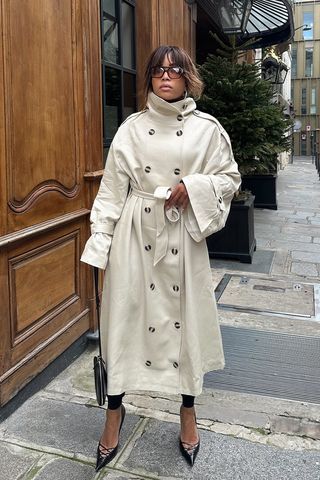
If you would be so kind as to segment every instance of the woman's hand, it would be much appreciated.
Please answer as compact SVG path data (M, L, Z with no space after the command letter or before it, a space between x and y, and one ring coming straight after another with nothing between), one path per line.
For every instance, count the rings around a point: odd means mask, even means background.
M168 209L174 206L178 207L181 211L185 210L187 207L189 203L189 198L187 190L184 184L182 182L178 184L172 189L172 192L170 197L165 203L165 208Z

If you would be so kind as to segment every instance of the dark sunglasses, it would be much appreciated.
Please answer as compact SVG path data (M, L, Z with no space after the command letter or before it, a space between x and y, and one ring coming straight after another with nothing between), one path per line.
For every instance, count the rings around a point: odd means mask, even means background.
M168 67L160 66L156 66L151 68L151 77L154 78L162 78L162 77L166 71L170 79L177 79L181 78L182 74L184 73L182 68L178 66L172 66Z

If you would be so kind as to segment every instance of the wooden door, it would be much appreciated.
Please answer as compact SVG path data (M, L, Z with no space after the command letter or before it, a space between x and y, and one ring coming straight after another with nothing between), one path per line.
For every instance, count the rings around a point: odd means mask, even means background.
M91 270L78 261L88 234L88 214L97 185L86 180L94 177L93 172L102 168L99 6L99 0L0 0L0 123L0 329L0 405L4 404L31 379L93 325L90 313L91 283Z
M141 94L143 82L143 74L148 56L157 47L162 44L176 45L185 49L195 61L196 37L195 39L197 7L197 4L189 5L183 0L137 0L136 7L136 12L137 34L136 38L137 46L137 82L138 102L141 107L144 103Z

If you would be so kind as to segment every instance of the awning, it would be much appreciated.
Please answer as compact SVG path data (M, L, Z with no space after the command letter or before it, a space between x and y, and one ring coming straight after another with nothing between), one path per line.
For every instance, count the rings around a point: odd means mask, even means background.
M250 39L256 39L248 48L260 48L285 42L291 39L294 33L294 26L292 8L288 0L254 0L249 17L245 33L238 37L238 43L241 44ZM212 22L215 26L218 32L222 30L218 20L219 16L218 11L219 0L197 0L197 2L210 18Z

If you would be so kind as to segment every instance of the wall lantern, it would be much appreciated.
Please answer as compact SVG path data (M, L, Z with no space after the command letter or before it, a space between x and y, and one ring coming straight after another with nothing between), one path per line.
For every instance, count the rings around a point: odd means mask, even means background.
M288 71L288 67L280 58L275 52L274 48L269 48L267 54L262 61L261 69L262 71L262 78L267 81L273 84L284 84Z
M226 34L238 34L245 33L247 25L253 2L253 0L218 0L217 5L219 16L220 23L223 31Z

